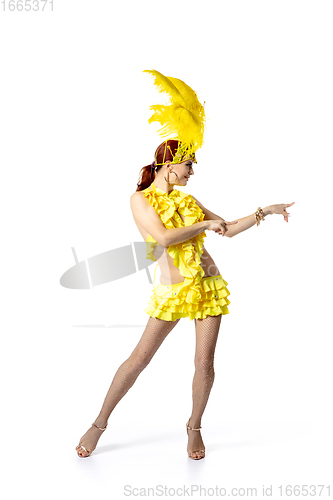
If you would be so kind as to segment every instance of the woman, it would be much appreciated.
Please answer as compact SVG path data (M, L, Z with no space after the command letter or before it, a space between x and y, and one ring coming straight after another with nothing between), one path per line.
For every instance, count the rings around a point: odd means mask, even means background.
M188 436L187 452L190 459L204 459L205 449L200 430L202 416L207 403L214 379L214 354L222 316L229 313L227 306L230 302L228 298L229 292L217 266L203 245L203 239L207 230L231 237L259 223L266 215L275 213L282 214L287 222L290 214L285 211L291 204L269 206L237 221L228 222L211 212L192 196L176 190L174 186L186 186L190 178L194 174L193 165L195 156L174 160L181 144L176 140L167 140L156 149L154 164L143 167L141 181L137 190L131 197L131 207L134 219L143 238L147 243L147 257L158 261L161 269L160 284L155 288L146 312L150 316L141 338L129 357L118 369L112 382L99 415L91 427L81 439L76 449L80 457L88 457L95 448L100 436L107 426L109 416L117 404L132 386L141 372L148 364L166 337L183 316L195 321L196 342L195 359L195 370L192 388L192 413L186 425ZM150 250L149 239L153 241L153 250Z
M147 259L158 260L161 270L160 284L154 288L148 307L145 311L150 317L140 340L129 357L117 370L97 419L82 438L76 449L80 457L88 457L95 448L102 432L106 429L109 417L116 405L134 383L141 372L148 364L168 334L182 318L187 317L195 321L196 340L195 363L195 372L192 385L193 399L192 413L186 425L188 436L187 452L190 459L200 459L205 457L205 449L200 430L202 416L207 403L214 379L214 355L222 314L228 314L229 292L227 285L203 243L207 230L231 237L259 223L267 214L281 213L288 222L286 207L293 205L278 205L260 208L253 214L237 221L227 222L207 209L191 195L178 190L173 186L186 186L194 172L195 152L203 145L205 114L204 109L195 92L184 81L171 77L167 77L155 70L144 70L154 77L158 90L169 95L170 103L150 106L154 113L147 122L159 122L163 127L158 131L162 137L174 137L163 142L156 150L154 162L141 170L141 181L130 201L134 219L147 247Z

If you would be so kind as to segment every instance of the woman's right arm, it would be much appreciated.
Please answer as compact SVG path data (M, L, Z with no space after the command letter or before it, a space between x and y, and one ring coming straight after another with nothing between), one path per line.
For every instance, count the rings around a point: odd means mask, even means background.
M178 228L174 228L166 229L155 209L150 204L148 200L139 192L136 192L131 195L130 202L134 220L139 222L154 239L161 245L166 248L171 245L184 242L210 228L209 223L218 221L204 221L193 224L194 225Z
M171 228L166 230L166 246L174 245L175 244L184 242L193 237L203 232L208 229L209 229L208 225L210 221L201 221L188 226L177 228Z
M201 233L206 230L211 230L223 236L225 235L228 230L228 225L238 224L239 221L227 222L222 219L220 220L205 220L194 224L190 226L179 228L175 228L167 229L166 238L168 244L167 246L174 244L180 243L186 241L192 237L197 235Z
M192 225L179 228L165 228L159 216L155 210L150 204L148 200L139 192L136 192L131 195L130 202L134 220L139 222L154 239L161 245L166 248L171 245L184 242L193 237L207 230L211 230L223 236L229 228L225 226L234 224L238 222L227 222L223 220L206 220L192 224Z

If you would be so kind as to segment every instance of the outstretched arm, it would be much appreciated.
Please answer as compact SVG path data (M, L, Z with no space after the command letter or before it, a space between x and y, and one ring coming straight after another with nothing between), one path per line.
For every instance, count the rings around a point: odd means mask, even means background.
M236 235L248 229L254 225L256 224L256 220L255 211L254 213L248 216L238 219L238 224L233 226L229 226L228 231L225 236L231 237ZM262 209L265 216L267 215L271 215L272 214L270 205L269 206Z
M249 216L239 219L238 220L238 224L233 226L229 227L227 236L231 237L253 226L256 222L256 217L254 213ZM290 215L287 211L287 207L293 206L294 202L290 204L278 204L265 207L263 210L264 215L279 214L283 215L286 222L288 222L288 218Z
M233 225L228 226L225 236L230 237L234 236L248 229L256 224L256 218L255 213L243 218L237 219L238 223ZM291 215L287 213L286 208L291 206L296 202L289 204L284 204L274 205L268 206L262 209L265 216L273 214L281 214L284 216L284 220L288 223L288 216ZM192 196L196 203L203 211L205 215L204 220L215 220L217 219L224 220L223 218L211 212L207 209L196 199Z

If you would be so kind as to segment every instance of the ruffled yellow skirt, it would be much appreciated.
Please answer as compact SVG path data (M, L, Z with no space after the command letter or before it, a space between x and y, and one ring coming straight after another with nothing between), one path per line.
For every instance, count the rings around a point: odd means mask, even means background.
M184 282L168 285L159 284L155 288L149 302L149 306L144 310L149 316L168 321L174 321L179 318L188 317L192 320L206 318L208 315L213 316L229 314L228 306L230 303L228 297L230 293L227 287L228 283L223 278L221 274L215 276L202 278L200 282L201 297L198 302L181 302L178 297L178 293Z

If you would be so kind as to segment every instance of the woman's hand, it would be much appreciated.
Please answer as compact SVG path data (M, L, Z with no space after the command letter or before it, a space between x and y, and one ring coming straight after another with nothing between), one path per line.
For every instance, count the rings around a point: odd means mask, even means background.
M272 205L268 208L270 208L270 213L273 214L282 214L284 217L284 219L287 223L288 221L288 216L291 216L291 214L287 213L286 207L288 207L292 206L295 202L294 202L290 204L282 204Z
M216 220L208 220L207 222L209 223L207 229L208 230L216 231L215 232L224 236L225 234L228 230L228 225L236 224L239 222L237 221L227 222L223 219L218 219Z

